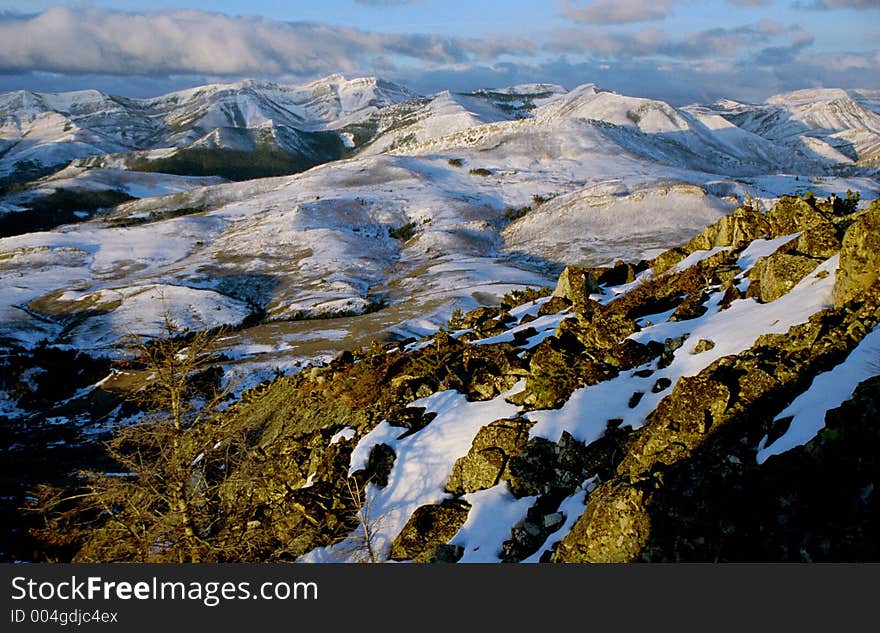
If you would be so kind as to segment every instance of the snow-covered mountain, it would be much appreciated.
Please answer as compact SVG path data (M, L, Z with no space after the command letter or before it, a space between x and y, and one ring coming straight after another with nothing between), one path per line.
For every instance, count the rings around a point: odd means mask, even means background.
M261 82L206 86L146 100L116 98L91 91L52 96L20 92L0 96L0 168L23 179L0 197L0 414L27 428L36 415L78 439L126 416L113 395L132 388L132 376L106 372L132 335L161 336L167 314L185 331L226 329L217 362L225 381L242 380L237 392L308 365L327 364L341 352L371 346L380 364L391 358L380 345L397 347L414 372L444 362L431 337L464 310L466 323L451 344L473 374L477 396L417 383L405 365L357 392L360 403L387 384L399 401L437 413L433 425L403 437L387 423L349 427L332 421L309 446L321 454L295 454L314 471L294 484L305 490L313 483L322 454L339 457L329 445L354 451L333 464L359 467L365 453L382 443L397 452L401 470L425 464L408 460L414 450L451 468L482 428L509 417L549 451L617 437L611 419L647 428L663 398L728 354L745 362L763 337L811 322L830 304L836 276L870 277L871 270L838 273L839 261L863 262L875 231L856 215L838 215L841 206L824 199L850 190L861 193L844 204L846 214L869 206L880 192L872 147L877 133L877 95L866 91L812 91L777 96L758 106L726 101L677 109L659 101L600 90L590 83L570 91L544 83L422 97L378 79L346 80L338 75L302 86L278 86ZM511 494L500 485L467 492L475 522L479 516L493 515L492 533L464 528L451 544L462 546L462 560L497 559L499 549L527 514L581 547L575 523L596 480L545 499ZM556 284L572 305L571 276L582 266L606 281L590 286L615 340L596 343L592 319L571 323L567 304L545 298L504 312L495 306L511 297L545 294L533 289ZM411 491L406 477L391 483L379 496L380 508L391 511L388 530L400 532L419 508L445 499L445 466L422 476L423 492L398 512L391 508ZM327 390L334 404L368 363L336 362L326 377L318 366L305 373L303 394ZM75 389L45 391L72 357L80 368ZM797 359L806 363L789 395L828 365L828 358ZM217 170L233 165L239 180L270 165L281 176L232 182ZM507 558L526 561L551 547L531 539ZM814 193L809 202L788 200L784 212L761 213L787 194ZM576 366L598 381L587 386L558 374ZM320 534L300 553L316 560L335 552L314 549L326 544ZM751 459L771 422L749 429ZM613 445L603 478L631 444ZM513 372L498 377L499 344ZM546 394L562 385L566 398L549 406ZM276 380L280 403L299 402ZM510 391L525 377L527 391Z
M97 130L98 110L119 117L135 108L160 114L148 120L206 158L217 148L231 148L254 157L266 135L278 146L308 151L303 134L350 135L351 156L290 176L225 184L199 178L161 177L128 170L133 153L104 154L80 161L8 198L7 205L26 215L29 196L64 189L96 191L101 187L141 198L86 222L43 233L29 233L0 240L0 252L13 254L0 273L8 290L0 300L0 334L26 346L45 339L110 354L128 331L153 332L161 311L128 310L124 304L142 296L131 289L175 287L164 299L173 311L196 305L206 328L222 324L225 317L289 324L320 317L337 317L336 333L351 344L381 332L404 336L423 333L447 317L454 306L472 307L519 286L541 284L566 264L599 265L615 258L637 260L677 242L731 209L746 196L767 199L812 190L818 197L859 190L867 201L880 189L872 168L850 164L840 173L838 163L795 155L777 135L760 135L730 122L731 112L755 112L754 107L728 102L704 108L677 109L663 102L616 94L585 85L569 92L552 85L531 85L461 94L442 92L430 98L411 98L405 90L375 79L345 81L337 76L302 87L284 88L256 82L199 88L145 101L118 101L96 93L43 97L19 93L4 102L16 101L21 126L51 106ZM179 158L174 147L147 151L154 166ZM241 350L258 349L263 330L239 335ZM85 302L102 307L84 314L76 308ZM146 138L146 124L124 138ZM812 102L803 94L785 103ZM231 298L240 308L227 310Z
M855 164L876 166L880 160L880 115L877 111L876 95L872 98L873 93L835 89L810 89L775 95L759 106L725 100L717 102L706 108L693 108L694 111L717 114L738 127L791 150L799 156L837 165Z
M300 86L282 86L267 82L247 81L231 84L214 84L176 92L152 99L127 99L90 91L55 94L43 94L21 91L0 95L0 177L41 172L79 158L98 157L85 164L106 166L99 157L108 154L122 155L117 161L123 161L128 153L162 148L191 149L223 149L251 152L258 146L274 148L305 158L311 165L340 156L346 140L331 132L362 121L380 109L417 96L404 88L376 78L347 79L339 74ZM151 158L149 154L128 155L128 163Z

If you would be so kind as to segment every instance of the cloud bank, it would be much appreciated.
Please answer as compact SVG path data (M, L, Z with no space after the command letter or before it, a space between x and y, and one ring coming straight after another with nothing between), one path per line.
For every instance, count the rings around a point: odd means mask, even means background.
M686 0L575 3L563 0L558 7L571 13L569 26L536 31L526 39L499 35L476 38L410 33L380 33L320 23L273 21L265 18L186 10L128 13L87 8L53 8L35 16L0 15L0 90L25 89L55 91L96 87L115 94L146 96L204 83L253 77L293 83L339 72L349 75L380 75L428 94L442 89L465 90L524 82L548 81L571 87L593 81L605 88L682 103L724 96L755 100L783 90L820 86L880 88L880 52L825 53L815 50L815 36L799 26L764 18L751 24L675 33L651 24L618 27L593 24L587 20L626 20L668 12ZM728 0L728 4L757 5L765 0ZM386 0L363 0L377 6Z
M531 49L528 41L500 37L481 39L414 34L381 34L325 24L278 22L259 17L232 17L223 14L189 10L137 13L54 7L36 16L0 18L0 72L32 70L60 73L150 74L203 73L222 75L262 75L352 72L359 66L392 67L394 58L432 63L458 63L496 58L506 53L520 53Z

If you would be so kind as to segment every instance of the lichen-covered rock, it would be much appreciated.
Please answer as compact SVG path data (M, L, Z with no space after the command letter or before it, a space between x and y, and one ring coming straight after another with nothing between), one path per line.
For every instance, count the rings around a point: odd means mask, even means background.
M840 264L836 274L833 296L835 306L840 307L852 300L858 298L863 291L877 283L880 278L880 205L875 204L849 227L845 233L840 253Z
M528 376L522 402L516 402L534 409L553 408L560 406L565 402L573 390L583 383L579 367L582 362L581 349L573 349L555 337L549 337L535 347L530 359Z
M620 474L638 474L648 469L653 464L659 462L668 464L687 456L721 420L731 398L730 390L724 384L709 379L702 375L680 378L669 396L662 400L648 418L648 423L617 469Z
M827 225L830 219L825 214L815 208L802 198L790 196L783 196L766 215L766 220L769 222L773 236L783 236L806 230L819 225Z
M684 250L691 253L697 250L708 250L721 246L740 246L770 233L770 224L764 214L746 207L741 207L732 213L721 218L692 239L684 246Z
M574 266L567 266L560 275L553 297L562 297L571 302L577 312L586 305L591 295L599 290L599 286L594 274L586 269Z
M827 259L838 253L841 247L841 242L838 236L837 227L829 221L825 221L807 229L793 242L794 249L797 253L820 259Z
M542 304L538 311L538 316L545 316L559 313L570 308L572 304L572 302L566 298L561 296L553 296L550 300Z
M669 319L671 321L683 321L698 318L707 312L708 308L704 305L709 299L709 294L705 292L688 296L676 309Z
M495 421L479 430L467 455L458 459L454 465L449 479L446 485L446 490L454 494L468 493L490 488L499 483L505 474L510 458L523 452L528 440L528 431L534 423L523 418L515 418Z
M560 542L555 555L556 562L624 563L637 561L651 534L651 518L645 506L645 492L643 486L633 486L621 480L616 480L600 486L590 496L585 510L571 530Z
M555 336L561 339L576 339L586 350L609 350L621 343L630 335L639 329L632 319L611 310L594 301L590 300L583 308L581 312L577 317L563 320L558 327Z
M651 263L652 268L655 274L661 274L669 270L688 256L689 252L685 249L681 247L675 247L665 251L653 259Z
M750 285L746 296L759 298L763 302L771 302L786 294L819 265L820 260L800 255L790 254L779 251L769 256L760 258L749 273Z
M470 506L462 501L420 506L414 512L392 544L390 556L392 560L412 560L416 562L428 562L437 558L439 548L453 538L466 521Z
M700 339L694 347L691 354L699 354L709 350L714 349L715 345L714 341L707 339Z

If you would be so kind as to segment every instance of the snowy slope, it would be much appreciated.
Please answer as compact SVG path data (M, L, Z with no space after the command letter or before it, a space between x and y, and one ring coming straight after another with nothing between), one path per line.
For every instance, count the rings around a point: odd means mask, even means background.
M166 147L206 146L205 137L214 134L214 145L238 150L242 144L230 130L287 129L287 136L342 128L367 118L381 108L416 97L403 87L375 78L346 79L339 74L299 86L282 86L267 82L247 81L231 84L214 84L177 92L151 99L124 99L93 91L47 94L20 91L0 95L0 138L10 145L0 160L0 177L14 173L16 166L28 161L48 167L84 157ZM290 144L279 142L281 149L290 149Z
M880 157L880 115L870 107L875 103L870 92L845 91L838 89L809 89L775 95L759 106L727 101L713 104L712 109L718 114L741 128L775 143L791 148L805 157L828 163L856 163L873 166Z
M528 436L557 442L567 436L588 445L603 437L611 420L620 426L639 430L681 377L695 376L717 360L744 352L766 333L783 333L832 305L831 294L839 258L836 254L819 265L788 293L770 303L760 303L751 298L739 298L723 309L719 304L724 292L717 288L704 304L708 310L701 316L680 321L668 321L669 314L654 316L653 322L629 338L643 343L668 341L682 336L688 339L662 365L654 361L593 385L575 390L562 408L525 412L508 401L510 395L522 389L523 383L489 401L470 402L461 394L449 389L408 404L437 415L422 431L402 435L402 429L383 421L358 440L351 454L349 474L366 467L372 449L380 443L392 448L396 456L385 486L369 483L364 493L375 521L371 526L378 559L387 561L392 543L419 506L452 502L455 495L444 489L457 459L467 454L478 431L493 422L525 418L533 423ZM763 440L757 450L758 462L810 441L823 427L825 412L847 399L860 381L877 374L878 330L867 335L840 367L819 375L810 387L776 417L795 416L790 430L768 448ZM461 548L458 563L502 561L502 546L529 518L529 512L537 496L516 497L503 480L485 489L460 496L469 506L466 521L448 543ZM537 562L553 543L566 536L584 509L586 496L597 487L593 476L559 504L558 530L524 562ZM328 547L319 548L298 559L302 562L350 562L356 560L363 534L355 531L351 536ZM739 250L740 278L745 278L758 257L770 255L798 234L768 240L758 239ZM722 249L695 252L674 271L682 272ZM536 312L540 303L510 311L516 318ZM705 351L693 350L697 340L711 340L714 346ZM512 339L503 335L471 343L479 345ZM651 388L665 379L664 389ZM634 392L644 397L633 402ZM539 327L540 319L528 324ZM523 327L513 325L511 333Z

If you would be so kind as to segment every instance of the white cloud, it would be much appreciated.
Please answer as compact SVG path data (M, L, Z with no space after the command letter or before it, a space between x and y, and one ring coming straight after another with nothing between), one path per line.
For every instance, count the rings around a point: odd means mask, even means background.
M668 16L676 0L594 0L582 5L572 0L562 0L560 4L560 11L562 15L578 23L593 24L617 24L647 21L662 20Z
M431 64L493 59L503 54L527 51L532 47L527 41L501 37L480 39L413 34L382 34L318 23L285 23L252 16L233 17L222 14L190 10L132 13L84 8L55 7L35 16L18 17L0 16L0 71L36 70L66 73L148 74L200 73L219 75L274 75L286 73L300 75L355 71L364 67L387 68L394 64L394 59L412 59Z
M694 4L699 0L590 0L584 3L577 0L560 0L560 13L575 22L583 24L596 24L609 25L663 20L671 14L676 5L683 4ZM727 4L743 7L756 7L769 5L773 0L726 0ZM855 2L871 0L831 0L829 1Z
M612 31L597 28L583 29L561 29L545 45L546 50L567 53L590 53L630 58L661 56L684 59L731 58L744 49L751 49L758 45L768 44L774 37L785 32L785 26L775 21L763 20L755 24L732 28L715 28L687 33L681 36L673 36L667 32L649 25L636 32ZM789 37L798 37L802 46L808 37L812 44L812 36L798 27Z

